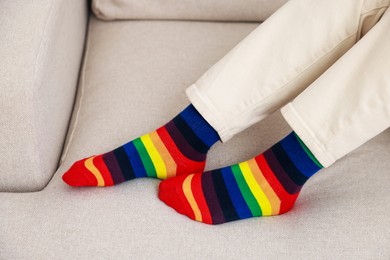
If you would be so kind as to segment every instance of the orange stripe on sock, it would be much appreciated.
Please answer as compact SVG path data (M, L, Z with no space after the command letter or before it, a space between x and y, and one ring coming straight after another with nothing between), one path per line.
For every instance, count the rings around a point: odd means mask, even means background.
M84 162L86 168L96 177L97 181L97 186L104 186L104 180L100 172L93 163L94 156L93 156L89 158Z
M202 215L202 221L209 224L212 224L212 220L209 208L208 207L206 200L203 193L201 182L201 174L194 174L193 179L192 177L191 187L193 194L198 206L200 211Z
M174 177L176 174L177 165L173 158L158 134L157 131L154 131L148 134L150 136L153 143L163 160L165 164L167 172L167 178Z
M253 176L254 176L256 181L263 191L265 195L269 201L271 205L272 211L272 215L278 214L280 209L280 200L264 176L257 164L255 159L250 159L248 162L249 168L251 169Z
M194 213L195 219L197 221L202 221L202 215L200 211L197 203L194 197L193 192L191 188L191 183L194 175L192 174L190 175L188 175L186 179L184 181L182 187L184 194L186 197Z
M112 177L103 159L103 155L97 155L93 160L93 162L96 167L100 172L104 180L105 186L113 186L114 184Z
M179 188L176 189L176 193L178 197L178 199L182 202L181 209L184 213L186 215L192 219L195 220L195 216L191 206L188 201L186 197L182 188L180 187L183 187L183 184L188 175L182 175L178 177L176 177L180 184Z
M289 194L280 183L271 169L268 164L263 154L260 155L256 157L255 158L255 159L263 175L267 180L270 185L277 195L280 201L281 201L280 208L278 214L281 214L289 210L294 203L297 198L299 194L300 193L298 193L294 195Z
M177 147L173 140L170 136L165 127L160 127L160 128L156 130L162 141L176 163L177 166L176 173L177 174L189 173L189 169L185 166L191 164L192 165L192 169L191 170L193 173L202 172L204 168L205 162L199 162L191 160L183 155Z

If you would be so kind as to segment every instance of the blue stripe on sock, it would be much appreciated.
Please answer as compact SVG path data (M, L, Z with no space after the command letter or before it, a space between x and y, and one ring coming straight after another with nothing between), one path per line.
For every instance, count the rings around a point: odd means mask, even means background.
M314 161L310 158L300 144L295 135L293 131L290 134L286 136L282 141L281 139L281 143L284 149L288 156L294 164L305 176L310 177L315 174L315 173L321 169Z
M219 137L217 133L213 128L202 116L195 108L192 104L191 104L180 113L180 114L185 121L191 128L198 137L202 140L204 144L208 145L210 147L214 144L219 140Z
M242 195L234 177L231 167L226 167L221 169L221 173L222 173L224 179L225 185L229 193L231 200L232 201L237 213L241 219L248 218L252 217L252 213L247 205L245 200Z
M133 142L129 142L123 146L126 152L131 164L133 168L134 174L136 177L137 178L143 177L147 177L147 174L144 166L137 150Z

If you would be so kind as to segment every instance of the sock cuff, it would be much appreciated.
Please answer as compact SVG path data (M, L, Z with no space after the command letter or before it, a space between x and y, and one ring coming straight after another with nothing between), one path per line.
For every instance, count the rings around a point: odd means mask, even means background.
M300 137L293 131L294 135L299 143L307 154L319 168L323 168L323 166L317 159L314 155L304 143Z
M308 177L310 177L318 171L323 168L323 167L314 156L310 151L306 145L302 142L297 134L293 131L283 139L281 140L281 144L288 156L294 164L302 173Z
M214 129L202 116L191 103L189 106L188 106L179 114L198 137L202 140L204 144L208 145L210 147L214 144L220 139L218 134Z

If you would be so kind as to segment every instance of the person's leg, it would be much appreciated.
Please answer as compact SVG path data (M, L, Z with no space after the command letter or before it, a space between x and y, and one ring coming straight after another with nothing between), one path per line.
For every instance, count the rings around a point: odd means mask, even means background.
M290 0L236 46L192 85L187 90L187 96L195 107L218 133L224 143L238 133L263 119L293 99L315 80L356 43L378 20L389 4L390 0Z
M186 91L195 108L191 104L190 111L198 116L194 119L188 118L182 127L168 127L177 123L171 122L156 131L136 139L123 146L104 154L86 158L76 162L62 177L65 182L73 186L108 186L139 177L155 177L163 179L181 174L203 171L205 155L210 146L218 140L218 134L224 142L233 135L268 115L300 92L356 42L360 31L359 26L365 22L361 15L362 11L374 9L376 14L381 12L379 4L363 7L363 0L324 1L314 0L293 0L260 26L232 50L192 86ZM206 138L205 148L198 149L196 135L202 142ZM182 112L174 121L184 121ZM375 24L375 14L369 23ZM370 28L370 24L366 24L363 28ZM171 129L167 135L164 130ZM218 132L216 136L214 129Z
M212 145L219 140L218 134L203 118L193 106L189 105L186 109L166 124L154 131L144 135L129 142L124 145L106 153L82 159L74 163L71 167L62 177L65 182L72 186L110 186L124 182L135 178L148 177L163 179L186 173L201 172L204 170L206 156L207 152Z
M160 183L159 198L179 212L195 220L211 224L218 224L235 220L257 216L266 216L283 214L292 208L303 185L311 176L324 167L328 167L336 161L386 129L390 126L390 42L390 9L388 9L378 23L350 50L342 57L317 80L291 102L281 108L282 115L293 129L292 133L263 153L250 160L228 167L199 174L192 174L171 179Z
M388 9L378 23L347 53L312 85L292 101L281 109L282 115L319 161L326 167L385 130L390 126L390 9Z

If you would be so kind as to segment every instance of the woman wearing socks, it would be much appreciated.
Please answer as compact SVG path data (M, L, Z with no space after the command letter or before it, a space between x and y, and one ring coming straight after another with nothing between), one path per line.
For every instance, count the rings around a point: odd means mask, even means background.
M159 198L172 208L194 220L210 224L217 224L245 218L283 214L292 208L304 183L315 173L331 165L350 152L388 128L390 124L390 8L390 0L291 0L252 32L185 91L191 104L165 125L107 153L86 158L76 162L63 176L65 183L74 186L110 186L139 177L150 177L162 179L159 188ZM267 117L277 109L281 109L281 113L292 129L290 134L259 155L246 161L219 169L203 172L207 153L210 147L219 140L226 142L236 134Z

